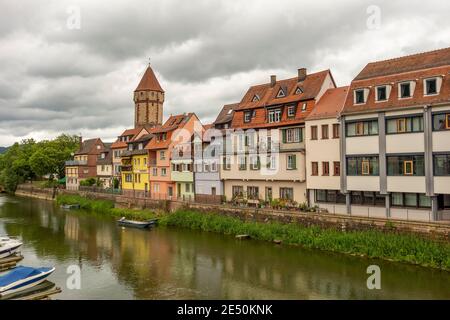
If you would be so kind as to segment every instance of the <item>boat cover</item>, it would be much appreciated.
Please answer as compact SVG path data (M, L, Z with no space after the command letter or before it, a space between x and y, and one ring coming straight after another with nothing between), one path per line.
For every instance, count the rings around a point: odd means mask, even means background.
M51 268L45 267L41 268L37 268L22 266L18 266L6 275L0 276L0 287L3 287L20 280L28 278L42 273L51 270Z

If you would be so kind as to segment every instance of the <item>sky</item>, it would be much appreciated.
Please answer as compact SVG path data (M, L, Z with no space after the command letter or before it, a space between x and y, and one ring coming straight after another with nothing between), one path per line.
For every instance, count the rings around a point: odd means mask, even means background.
M0 146L8 146L24 138L51 139L62 133L80 134L85 138L99 137L108 142L113 141L126 128L133 127L134 115L133 93L149 61L165 91L164 120L171 114L195 111L204 124L212 122L224 104L239 102L250 85L269 82L270 74L276 74L278 79L295 77L298 68L307 67L308 73L330 69L338 86L347 85L368 62L447 47L450 47L450 1L433 0L415 1L318 0L314 1L286 0L271 1L259 0L236 1L232 0L123 0L97 1L35 0L0 1Z

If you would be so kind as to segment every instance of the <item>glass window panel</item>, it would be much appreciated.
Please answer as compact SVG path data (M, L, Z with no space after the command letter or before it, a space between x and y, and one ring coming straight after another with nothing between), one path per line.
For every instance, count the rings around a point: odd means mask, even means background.
M431 198L427 196L424 194L419 194L419 207L431 207Z
M397 131L397 123L396 119L390 119L388 120L387 121L387 133L396 133Z
M347 136L355 136L356 134L356 123L348 123L347 126Z
M326 197L327 195L326 190L317 190L316 195L316 201L326 202Z
M395 206L403 206L403 194L401 193L392 193L391 195L392 201L392 205Z
M417 195L414 193L405 193L404 196L405 206L409 206L416 207L417 205Z
M444 130L446 129L446 125L445 121L446 119L446 115L444 114L436 114L438 115L433 115L433 130Z

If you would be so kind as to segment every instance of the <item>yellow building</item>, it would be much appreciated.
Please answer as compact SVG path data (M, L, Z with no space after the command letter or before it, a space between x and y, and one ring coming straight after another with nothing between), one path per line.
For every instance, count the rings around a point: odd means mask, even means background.
M135 196L147 196L149 191L149 179L148 156L148 151L144 147L149 143L153 136L152 134L147 134L129 142L128 143L127 151L124 152L121 157L122 161L121 171L122 179L122 188L124 195L129 194Z

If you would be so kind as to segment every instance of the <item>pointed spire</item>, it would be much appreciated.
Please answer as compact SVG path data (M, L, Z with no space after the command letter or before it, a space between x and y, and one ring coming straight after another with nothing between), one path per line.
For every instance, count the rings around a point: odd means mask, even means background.
M150 61L149 60L149 64L139 84L135 90L136 91L155 91L164 92L157 79L150 65Z

